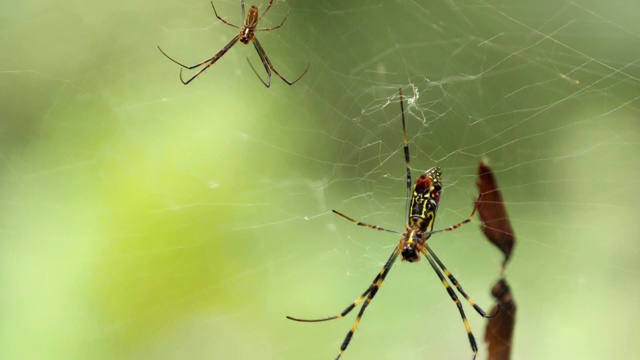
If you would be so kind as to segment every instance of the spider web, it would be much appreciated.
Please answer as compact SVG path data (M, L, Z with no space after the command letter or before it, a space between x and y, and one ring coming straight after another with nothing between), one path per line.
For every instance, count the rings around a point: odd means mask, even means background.
M285 320L285 315L313 318L337 314L366 289L398 242L398 236L357 227L331 213L332 208L371 224L402 231L405 221L405 175L398 89L404 90L413 179L435 164L443 168L445 185L435 227L450 226L469 216L476 195L476 170L479 160L487 160L496 173L518 241L507 274L518 306L513 358L527 359L640 357L635 343L640 312L633 301L640 296L638 202L640 170L640 29L637 2L569 1L522 2L448 1L277 1L259 26L273 27L290 14L281 30L257 34L273 64L282 75L293 81L311 63L309 73L291 88L273 75L271 88L265 90L246 63L245 56L263 74L256 51L239 43L188 87L178 83L178 68L157 51L156 44L177 60L189 64L205 60L224 46L238 31L217 21L207 1L136 2L127 4L62 2L43 5L27 2L0 5L0 71L3 111L0 132L0 231L2 238L0 358L327 359L334 357L356 314L327 323L305 324ZM412 264L398 261L365 315L343 359L466 359L472 354L458 312L426 261ZM455 231L432 236L429 243L474 300L487 310L491 307L490 286L497 278L502 255L482 238L477 220ZM217 0L215 9L228 21L241 25L239 1ZM465 303L467 316L480 346L478 359L487 358L482 341L485 322Z

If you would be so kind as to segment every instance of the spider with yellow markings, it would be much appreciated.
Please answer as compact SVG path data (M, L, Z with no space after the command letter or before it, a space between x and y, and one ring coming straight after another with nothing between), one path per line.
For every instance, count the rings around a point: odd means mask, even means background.
M263 14L259 16L258 8L255 6L251 6L242 27L230 23L219 16L212 1L211 3L216 17L225 24L235 28L240 29L240 33L229 42L225 47L212 57L197 64L190 66L185 65L175 60L169 56L158 46L158 48L163 55L175 63L181 66L180 75L181 82L186 85L202 74L206 70L213 65L232 47L239 41L244 44L253 43L267 74L267 82L263 80L248 59L249 64L254 72L266 87L270 87L272 71L286 83L291 86L301 79L308 71L310 63L303 73L294 81L290 81L285 78L275 69L262 46L255 35L256 32L277 30L282 26L287 17L286 15L279 26L268 28L257 28L258 23L268 12L273 4L274 0L270 0L268 5ZM205 66L185 82L182 77L182 69L186 69L191 70L203 66ZM244 0L241 3L242 13L242 17L245 18L245 7Z
M375 225L367 224L353 219L335 210L332 211L338 215L357 225L380 231L388 232L400 235L401 239L382 269L376 276L364 293L339 314L334 316L318 319L304 319L287 316L288 319L301 322L321 322L341 318L347 315L364 300L362 305L352 326L343 341L336 359L340 358L348 346L366 309L377 293L399 255L403 261L416 262L421 259L421 254L425 257L437 275L457 307L465 327L473 354L473 360L477 354L477 345L473 334L460 301L447 279L453 284L458 291L482 317L489 318L496 315L489 315L468 296L455 278L447 269L431 248L426 243L432 234L452 231L471 221L477 209L479 202L477 200L471 215L460 223L438 230L433 230L434 223L442 189L442 170L436 166L419 175L412 192L411 167L404 112L402 88L399 92L404 140L404 152L406 164L406 209L407 223L404 232L391 230Z

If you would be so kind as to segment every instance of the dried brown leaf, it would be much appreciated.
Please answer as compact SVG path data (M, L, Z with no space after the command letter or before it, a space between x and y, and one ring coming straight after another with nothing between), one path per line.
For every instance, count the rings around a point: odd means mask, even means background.
M488 360L509 360L510 356L512 340L515 322L516 306L510 288L505 280L501 279L493 286L492 293L493 297L497 300L497 305L492 309L492 313L498 312L496 315L488 320L487 326L485 332L485 341L488 346Z
M481 161L478 171L478 186L482 196L479 200L479 206L478 211L482 224L481 230L489 240L504 253L503 269L510 257L515 243L515 238L504 203L502 196L492 171L490 167L485 163Z

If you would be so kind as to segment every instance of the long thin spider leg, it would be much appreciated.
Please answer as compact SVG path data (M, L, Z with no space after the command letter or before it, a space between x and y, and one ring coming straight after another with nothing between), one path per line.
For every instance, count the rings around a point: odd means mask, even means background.
M234 46L238 40L238 37L234 37L226 46L210 59L208 64L199 71L185 82L182 77L182 68L180 74L180 79L184 85L188 84L203 73L206 70L210 67L227 52L230 48Z
M272 6L274 1L275 0L270 0L270 1L267 7L260 17L258 18L257 23L259 23L260 19L266 15ZM243 4L244 7L244 0L242 0Z
M332 212L359 226L362 226L370 228L376 230L388 232L396 234L402 234L401 232L384 228L381 227L376 225L373 225L361 222L353 219L335 210L332 210Z
M371 284L368 289L357 299L338 315L332 316L326 318L314 319L305 319L295 318L290 316L286 316L286 318L294 321L301 322L322 322L341 318L345 316L351 312L370 292L372 288ZM374 280L374 283L379 279L380 273Z
M295 318L290 316L286 316L288 319L300 322L321 322L341 318L345 316L351 312L372 290L377 282L383 277L384 277L393 264L399 253L396 248L379 273L377 274L372 283L362 295L351 304L344 309L339 315L331 316L326 318L314 319L305 319Z
M208 64L204 67L193 76L186 81L183 80L182 75L182 68L180 74L180 79L183 84L186 85L188 84L216 62L220 58L238 41L238 37L234 37L226 46L215 55L213 57L192 66L187 66L178 62L169 56L158 46L159 50L169 59L183 68L191 70L206 64Z
M185 65L177 61L168 55L158 46L158 48L163 55L173 62L177 64L186 69L193 69L203 65L204 64L212 60L211 59L211 58L194 65L190 66Z
M468 223L472 221L477 210L478 206L480 202L479 203L480 198L481 200L482 194L480 194L476 202L472 212L470 216L466 219L459 223L439 230L435 230L426 232L425 234L428 235L435 234L433 233L447 232L455 230L461 226Z
M354 334L365 311L377 293L389 272L395 261L397 257L400 253L400 249L398 247L391 256L385 265L377 278L377 280L373 282L371 289L367 298L360 310L351 328L347 334L341 346L338 354L336 360L340 359L340 358L348 346Z
M254 32L265 31L270 31L278 29L283 26L284 23L288 16L288 14L287 14L279 25L274 27L269 28L265 28L255 29Z
M286 83L289 85L292 85L299 81L307 72L310 66L310 62L304 72L295 80L292 82L283 77L273 66L268 58L265 51L256 37L255 37L253 42L255 47L258 52L262 54L261 58L265 67L267 66L279 77Z
M473 360L475 359L478 351L476 341L463 309L462 304L440 270L438 268L436 264L428 252L423 249L422 248L421 252L427 259L439 278L446 289L451 298L457 306L465 327L473 353Z
M251 63L247 57L247 60L250 66L256 75L264 85L268 88L270 87L271 75L271 71L269 67L265 58L264 50L261 51L261 48L257 45L256 40L258 39L254 38L254 43L253 41L254 46L260 58L263 65L268 76L267 81L265 82L258 73Z
M406 195L405 218L408 218L410 208L412 182L411 175L411 171L410 156L407 135L406 131L405 112L404 110L402 88L399 88L399 95L400 101L402 122L404 139L404 151L406 167L407 182L406 185Z
M485 318L491 318L498 314L489 315L481 308L468 296L454 276L449 271L446 267L440 260L433 250L425 243L424 245L427 251L433 258L441 269L458 291L468 302L476 311L480 315Z
M242 28L225 20L218 15L214 5L212 0L211 3L211 4L213 8L215 16L221 21L227 25L231 26L235 28ZM242 16L244 20L244 0L242 3Z
M372 283L366 291L343 311L338 315L333 316L326 318L312 320L300 319L287 316L288 319L301 322L319 322L341 318L345 316L363 301L366 295L366 300L360 310L350 330L343 341L339 353L335 359L338 360L344 352L349 344L354 333L357 328L362 317L366 309L380 288L384 280L388 274L399 254L399 248L396 248L387 261L378 275L374 279Z

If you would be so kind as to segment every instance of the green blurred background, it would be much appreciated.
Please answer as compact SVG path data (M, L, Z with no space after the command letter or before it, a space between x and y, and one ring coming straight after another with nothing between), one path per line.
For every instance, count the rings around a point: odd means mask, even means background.
M407 119L415 177L436 163L444 169L445 188L436 227L451 225L467 217L477 194L475 179L477 163L486 158L496 172L518 240L507 274L518 306L514 359L568 359L639 358L637 322L640 318L640 227L638 222L640 173L640 5L630 1L509 1L278 1L260 25L275 27L288 12L288 20L280 30L258 35L276 69L292 80L311 62L309 73L291 88L274 76L270 90L259 83L244 58L260 66L255 50L240 43L188 87L178 83L178 67L158 53L157 45L181 62L196 63L213 55L238 32L216 20L207 0L159 2L5 2L0 5L0 359L333 359L355 316L327 323L307 324L286 321L285 315L313 318L336 314L364 291L398 242L397 236L359 228L330 213L333 208L360 220L402 231L404 222L404 168L397 88L402 87L409 102ZM397 263L363 320L343 359L467 359L472 355L457 311L427 263ZM430 243L469 293L485 309L491 308L490 285L497 280L501 254L481 237L477 220L457 231L432 237ZM239 0L217 0L218 14L235 24L242 23ZM481 344L485 322L466 306L473 330ZM477 358L487 358L484 345Z

